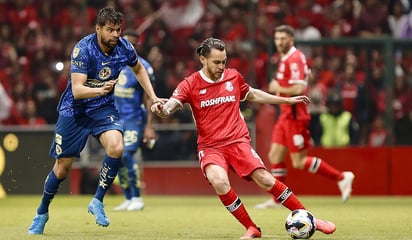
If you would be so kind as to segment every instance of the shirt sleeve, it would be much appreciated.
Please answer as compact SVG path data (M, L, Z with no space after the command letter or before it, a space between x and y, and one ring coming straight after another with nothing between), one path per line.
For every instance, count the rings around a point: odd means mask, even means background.
M139 57L135 49L131 43L125 40L125 44L127 52L127 59L130 61L127 64L132 67L136 66L136 65L139 61Z
M182 81L181 81L173 92L172 96L170 97L176 100L182 107L185 103L189 103L190 99L189 93L190 95L190 88L187 80L186 78Z
M71 63L70 72L73 73L82 73L86 74L88 73L89 59L89 54L87 50L88 49L78 43L73 49L72 51L71 58Z
M240 97L241 101L244 101L246 99L248 92L249 94L250 89L250 85L246 83L246 82L242 75L238 72L237 71L238 76L237 79L238 77L240 92Z

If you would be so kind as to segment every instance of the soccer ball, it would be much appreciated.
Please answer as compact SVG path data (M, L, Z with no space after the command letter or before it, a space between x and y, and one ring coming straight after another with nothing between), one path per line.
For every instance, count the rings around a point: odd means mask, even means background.
M302 209L298 209L289 213L289 214L286 219L285 227L288 234L292 239L308 239L314 234L316 230L315 219L313 215L313 214L306 210Z

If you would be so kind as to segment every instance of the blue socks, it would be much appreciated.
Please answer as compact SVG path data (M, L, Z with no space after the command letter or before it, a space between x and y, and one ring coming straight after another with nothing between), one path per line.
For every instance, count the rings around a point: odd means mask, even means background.
M97 189L95 194L95 198L96 198L102 202L103 202L103 198L108 189L109 189L115 178L121 165L121 159L117 158L112 158L108 156L106 156L103 162L103 164L99 174L99 177Z
M65 180L63 179L58 179L54 173L52 169L48 175L45 181L43 194L40 205L37 211L37 214L44 214L48 212L48 209L51 202L55 195L58 191L60 183Z

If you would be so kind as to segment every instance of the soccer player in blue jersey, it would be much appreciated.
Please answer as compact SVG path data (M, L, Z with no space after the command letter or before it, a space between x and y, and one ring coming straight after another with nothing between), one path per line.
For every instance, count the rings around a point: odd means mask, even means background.
M123 165L119 170L118 175L123 192L125 196L126 200L118 206L113 209L120 212L124 210L131 211L141 210L145 207L141 196L140 187L140 171L138 163L134 156L142 143L150 146L156 139L156 134L152 126L153 112L145 110L151 107L152 102L136 79L135 75L130 67L126 67L120 72L119 79L114 91L115 99L115 104L123 121L124 127L123 131L124 133L123 139L124 147L122 158ZM122 36L135 46L138 46L139 36L135 31L131 30L126 30ZM138 59L143 65L148 73L153 85L155 79L154 72L152 67L149 62L142 58Z
M84 147L89 135L96 137L105 149L106 153L99 175L98 185L95 195L88 206L88 211L96 218L96 224L105 227L110 225L103 208L103 198L116 176L120 165L123 148L122 134L123 126L115 107L113 90L122 69L126 66L130 66L136 75L139 82L153 103L161 101L156 95L153 89L148 75L131 43L121 37L121 27L123 20L123 14L110 7L105 7L98 12L96 22L95 33L86 36L74 46L71 56L70 76L66 90L62 94L58 107L59 116L56 125L54 137L50 150L50 155L56 159L53 168L46 178L42 198L35 217L29 229L29 234L43 234L45 225L49 218L49 205L57 192L60 184L68 175L71 169L74 157L79 157L81 151Z

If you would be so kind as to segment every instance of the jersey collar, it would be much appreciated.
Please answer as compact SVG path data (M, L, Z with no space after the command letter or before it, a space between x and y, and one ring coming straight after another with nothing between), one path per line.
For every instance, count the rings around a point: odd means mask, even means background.
M203 69L199 70L199 73L202 79L207 82L210 83L216 83L222 81L223 77L224 79L224 75L226 71L225 69L221 77L218 81L214 81L207 77L203 71L201 70Z
M283 61L290 57L296 50L296 47L294 46L292 46L289 50L281 59Z

